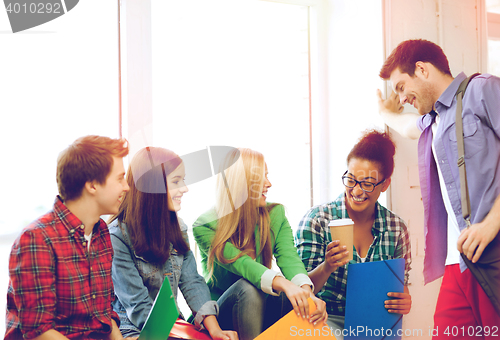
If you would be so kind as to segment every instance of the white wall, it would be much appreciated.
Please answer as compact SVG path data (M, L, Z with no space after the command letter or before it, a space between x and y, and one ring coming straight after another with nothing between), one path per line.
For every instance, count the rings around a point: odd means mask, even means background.
M469 75L475 72L484 72L483 54L481 53L484 42L484 21L483 17L484 1L480 0L388 0L384 1L386 52L387 56L401 41L416 38L423 38L434 42L441 46L448 57L452 74L455 76L462 71ZM408 330L422 330L422 336L410 336L405 339L430 339L429 331L433 324L433 314L441 279L424 286L422 273L424 250L423 212L418 177L417 141L406 140L393 131L397 145L396 164L391 187L389 191L391 209L401 216L407 223L410 229L413 261L409 287L413 303L411 313L404 318L403 329ZM405 106L405 112L414 108Z

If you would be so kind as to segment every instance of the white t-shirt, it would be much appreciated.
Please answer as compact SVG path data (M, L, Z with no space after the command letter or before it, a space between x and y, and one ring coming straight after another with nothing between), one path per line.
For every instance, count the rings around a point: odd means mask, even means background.
M90 244L92 235L92 231L89 235L84 234L84 236L87 242L88 250L89 252L90 248Z
M458 264L460 261L460 254L457 248L457 244L460 233L458 223L449 198L444 180L437 157L436 156L434 141L434 137L436 133L439 122L439 115L437 115L435 121L432 126L433 137L432 150L435 161L437 165L439 179L442 196L447 213L448 217L447 228L447 255L445 264L447 265Z

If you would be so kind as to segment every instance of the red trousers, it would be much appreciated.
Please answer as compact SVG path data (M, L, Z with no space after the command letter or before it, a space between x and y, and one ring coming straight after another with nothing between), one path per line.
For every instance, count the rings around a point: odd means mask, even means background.
M473 275L467 268L462 274L458 264L446 266L444 275L437 302L434 318L433 340L450 339L493 339L500 340L500 318L486 294Z

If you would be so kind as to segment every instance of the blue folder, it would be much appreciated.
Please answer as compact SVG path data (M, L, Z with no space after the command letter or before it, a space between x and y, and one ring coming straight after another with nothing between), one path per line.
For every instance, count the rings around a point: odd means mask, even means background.
M380 340L385 339L401 339L400 335L402 328L402 315L388 312L384 305L384 301L392 298L386 296L388 292L404 292L404 274L405 260L401 258L390 260L349 264L348 269L345 322L344 328L345 340L352 339Z

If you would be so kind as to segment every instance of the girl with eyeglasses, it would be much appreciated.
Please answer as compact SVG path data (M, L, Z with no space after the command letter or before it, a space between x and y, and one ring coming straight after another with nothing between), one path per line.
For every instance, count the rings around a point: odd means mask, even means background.
M301 258L315 287L314 293L327 303L328 324L335 332L336 339L343 339L342 333L345 315L347 274L348 254L353 253L353 261L359 263L401 258L405 258L405 270L404 293L390 293L384 307L391 313L408 314L411 307L411 297L407 288L411 261L409 233L403 220L377 202L381 193L386 191L390 184L394 166L395 145L388 134L373 130L366 132L350 152L347 158L347 170L341 178L346 190L334 201L311 208L302 219L296 233L296 244ZM339 240L332 240L328 225L331 220L349 218L354 221L353 238L353 249L347 249L339 246Z

